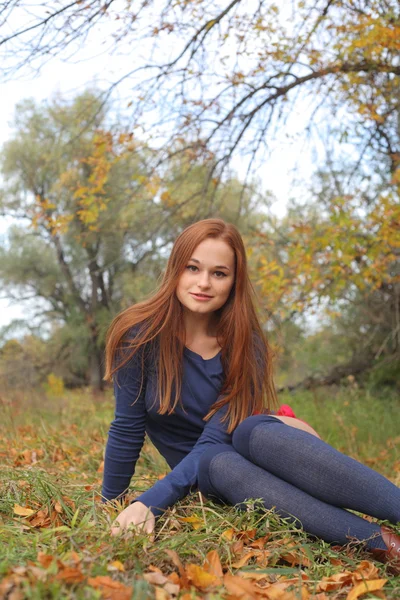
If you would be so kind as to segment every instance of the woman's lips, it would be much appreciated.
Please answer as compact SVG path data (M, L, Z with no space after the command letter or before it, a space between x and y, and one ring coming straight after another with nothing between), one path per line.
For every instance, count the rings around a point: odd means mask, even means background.
M213 298L209 296L207 296L197 295L193 293L191 293L192 296L198 300L205 300L203 301L208 300Z

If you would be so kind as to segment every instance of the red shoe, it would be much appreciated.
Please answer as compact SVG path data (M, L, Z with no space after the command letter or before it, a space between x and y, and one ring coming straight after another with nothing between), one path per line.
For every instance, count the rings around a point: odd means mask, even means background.
M384 542L387 547L387 550L377 549L369 549L375 559L383 563L387 563L389 566L389 571L396 575L400 575L400 536L396 534L389 528L385 526L381 526L381 534Z

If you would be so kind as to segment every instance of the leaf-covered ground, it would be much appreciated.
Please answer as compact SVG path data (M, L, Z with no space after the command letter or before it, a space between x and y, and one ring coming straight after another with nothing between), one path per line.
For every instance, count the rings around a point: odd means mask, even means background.
M152 598L156 600L204 598L208 600L262 599L283 600L381 598L400 599L400 579L390 575L384 566L374 562L358 543L341 549L311 538L270 512L254 510L254 503L249 502L247 512L203 502L198 495L189 496L165 514L158 522L154 539L131 532L123 537L110 537L109 528L118 511L100 504L103 450L114 407L111 394L96 399L89 392L67 393L61 398L46 397L36 392L26 397L2 397L0 427L0 598L9 600L62 598L123 600ZM354 389L331 396L325 391L281 400L291 404L299 416L308 420L330 444L367 463L400 485L399 401L395 396L379 399ZM132 494L139 493L168 470L164 461L150 445L146 444L132 483Z

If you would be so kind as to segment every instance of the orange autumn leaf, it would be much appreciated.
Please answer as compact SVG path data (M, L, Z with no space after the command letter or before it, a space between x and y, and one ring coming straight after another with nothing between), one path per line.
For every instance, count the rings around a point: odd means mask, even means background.
M186 573L189 580L194 586L203 591L221 584L221 579L203 569L200 565L190 564L186 566Z
M317 584L317 591L320 591L324 592L337 590L344 586L348 585L352 582L352 578L353 574L348 571L343 571L345 572L335 574L331 576L327 577L327 576L323 577L321 581Z
M244 597L248 600L258 600L259 596L258 593L261 588L258 588L251 582L241 578L241 577L228 574L225 574L223 580L224 585L228 592L234 596L239 598Z
M43 552L39 551L37 557L38 562L42 565L41 566L47 569L54 559L54 556L47 554Z
M386 584L387 580L385 579L374 579L376 580L363 581L356 585L348 594L346 600L355 600L366 593L379 590Z
M123 584L114 580L108 576L98 576L94 577L88 577L88 585L100 591L104 600L131 600L133 589L131 586L126 586Z
M80 568L76 567L63 567L56 576L56 579L71 584L82 582L85 578Z
M232 567L239 569L241 568L249 562L251 558L258 555L260 551L256 550L251 550L253 551L247 552L241 556L241 558L233 563L232 562Z
M362 560L358 566L354 574L354 578L361 580L366 580L379 579L378 574L379 572L377 566L373 563L367 560Z
M217 577L222 578L223 576L223 572L222 567L219 556L216 550L212 550L207 553L203 568L209 572Z

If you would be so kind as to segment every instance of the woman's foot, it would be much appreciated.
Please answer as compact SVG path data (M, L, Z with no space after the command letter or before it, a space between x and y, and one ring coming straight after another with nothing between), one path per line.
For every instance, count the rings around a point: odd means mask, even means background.
M381 562L389 565L389 569L393 574L400 575L400 536L394 533L394 531L385 526L381 526L381 535L384 542L387 547L387 550L377 549L369 549L375 559Z

